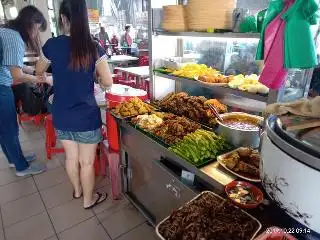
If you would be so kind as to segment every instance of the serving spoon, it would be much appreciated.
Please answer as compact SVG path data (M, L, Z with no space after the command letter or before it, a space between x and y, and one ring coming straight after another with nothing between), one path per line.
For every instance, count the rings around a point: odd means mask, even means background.
M222 123L224 121L222 117L220 115L217 110L213 105L209 104L208 105L210 109L218 120Z

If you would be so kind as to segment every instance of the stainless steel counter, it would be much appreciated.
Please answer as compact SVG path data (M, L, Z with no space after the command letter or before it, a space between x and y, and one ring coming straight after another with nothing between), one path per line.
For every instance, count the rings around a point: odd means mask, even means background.
M215 180L206 174L206 171L202 171L170 151L159 143L154 140L125 122L119 121L119 127L121 150L121 157L123 166L123 185L125 194L132 202L145 216L152 224L156 224L171 213L173 209L177 208L194 197L197 193L199 188L194 186L188 186L181 181L181 169L195 174L195 185L205 187L202 189L208 189L220 193L223 191L224 185Z

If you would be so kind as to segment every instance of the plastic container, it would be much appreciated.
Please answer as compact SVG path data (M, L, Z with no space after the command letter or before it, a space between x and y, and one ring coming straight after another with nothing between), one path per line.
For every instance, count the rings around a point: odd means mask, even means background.
M143 101L147 100L147 92L143 90L133 88L125 85L115 84L114 84L109 92L107 92L105 96L110 108L114 108L115 107L121 103L134 97L138 97ZM109 145L110 148L115 151L119 151L120 150L119 139L117 124L114 118L108 110L106 114L107 130L107 137Z
M225 187L225 191L229 199L236 205L242 208L248 209L252 209L256 208L263 202L264 198L263 194L261 190L255 186L249 183L241 181L233 181ZM230 196L232 190L237 187L241 187L249 189L252 193L255 199L256 203L250 203L252 204L246 203L248 204L242 203L240 203L236 201L232 198Z

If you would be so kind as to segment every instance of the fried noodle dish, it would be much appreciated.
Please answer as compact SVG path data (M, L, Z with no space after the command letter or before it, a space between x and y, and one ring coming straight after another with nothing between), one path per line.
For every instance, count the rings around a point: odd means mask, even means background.
M247 240L251 239L259 227L259 223L238 208L234 207L228 200L224 200L217 197L212 194L205 193L197 199L186 205L179 210L174 211L168 219L159 226L159 232L165 240Z

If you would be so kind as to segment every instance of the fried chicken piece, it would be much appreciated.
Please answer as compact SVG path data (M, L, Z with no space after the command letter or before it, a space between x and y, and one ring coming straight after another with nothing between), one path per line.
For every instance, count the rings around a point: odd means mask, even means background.
M207 101L206 100L205 105L209 105L210 104L216 108L219 113L223 113L227 112L227 106L223 104L216 99L211 99Z
M250 148L241 148L237 151L240 157L249 157L252 153L253 150Z
M134 116L139 115L139 114L138 110L137 112L134 108L130 110L130 116Z
M227 168L231 170L234 170L237 165L238 165L240 159L240 155L239 157L238 153L234 152L235 153L231 153L230 155L223 159L223 161Z
M121 116L126 117L132 116L131 115L129 111L125 111L127 112L121 112Z
M143 107L142 107L140 108L139 108L138 112L139 114L143 114L148 113L148 112L147 108Z

